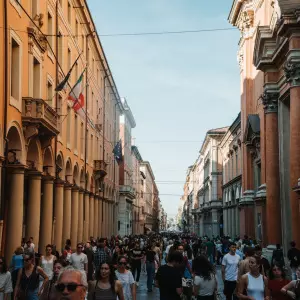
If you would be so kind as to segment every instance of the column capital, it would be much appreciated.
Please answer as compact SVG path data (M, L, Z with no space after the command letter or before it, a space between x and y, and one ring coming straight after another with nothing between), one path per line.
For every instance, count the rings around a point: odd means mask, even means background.
M264 93L262 96L262 101L264 106L265 114L273 113L277 113L278 111L278 101L280 94L278 90L273 90L265 89Z
M64 187L65 181L61 180L63 179L58 178L56 179L55 180L55 185L57 186Z
M8 171L13 174L24 174L25 170L27 167L25 165L19 164L8 164L7 167Z
M79 189L79 193L82 193L82 195L85 191L81 186Z
M48 182L52 182L53 183L55 179L53 176L47 175L43 175L42 178L43 181Z
M42 173L38 171L32 170L28 170L27 174L30 178L41 179L42 177Z
M66 190L71 190L73 187L73 185L67 182L65 182L64 187Z
M75 184L76 185L72 185L72 191L78 191L79 192L80 191L80 187Z
M295 62L291 61L292 62L287 62L284 68L284 70L286 78L286 82L291 84L292 87L300 87L300 61Z

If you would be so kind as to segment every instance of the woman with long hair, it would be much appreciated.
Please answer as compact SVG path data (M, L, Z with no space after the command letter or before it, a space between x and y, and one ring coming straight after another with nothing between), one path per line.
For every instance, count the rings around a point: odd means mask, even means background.
M38 300L48 280L47 276L41 267L35 265L34 256L35 255L31 252L24 254L24 268L19 269L16 286L14 293L14 299L34 300ZM40 289L39 287L39 276L43 277L43 283Z
M297 279L290 282L285 286L281 289L281 292L286 295L290 297L288 298L300 300L300 266L297 267L296 272Z
M57 281L58 276L62 269L66 267L67 265L65 261L63 260L55 260L53 268L53 274L52 279L48 281L47 285L44 289L40 298L40 300L55 300L57 295L57 292L55 288L55 285Z
M281 264L275 263L270 271L268 286L270 293L271 299L274 300L286 300L290 298L286 295L282 294L281 289L289 283L290 281L285 278L285 272Z
M120 300L124 300L124 297L122 285L120 281L116 279L114 267L111 263L103 262L100 265L100 269L98 274L96 274L98 280L89 282L88 295L88 300L101 300L99 299L114 300L118 299Z
M115 272L117 278L121 283L123 288L124 298L126 300L136 300L136 287L134 279L132 274L131 271L127 270L126 268L128 261L127 263L127 258L124 256L120 256L118 259L118 267L116 271Z
M4 257L0 257L0 300L6 300L10 299L10 295L13 291L12 285L11 274L8 270L5 262L5 258Z
M46 254L41 256L40 259L40 265L50 280L52 279L53 275L53 269L56 258L52 253L52 247L49 243L46 247Z
M239 281L238 286L237 295L239 299L256 300L263 300L268 297L269 293L268 288L268 282L267 278L260 273L260 258L256 256L249 258L249 267L250 271L242 276ZM246 291L248 295L244 295L244 291Z
M214 300L217 292L217 280L215 275L215 271L213 265L209 261L206 256L200 255L195 258L193 262L192 268L195 275L194 280L193 293L197 298L197 300Z

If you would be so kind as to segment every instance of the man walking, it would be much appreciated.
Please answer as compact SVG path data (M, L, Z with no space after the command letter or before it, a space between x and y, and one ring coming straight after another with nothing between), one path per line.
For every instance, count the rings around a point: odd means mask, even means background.
M240 259L239 255L236 254L236 244L234 243L230 243L229 246L229 253L224 256L222 263L222 277L224 284L224 295L226 296L226 300L228 300L237 299L237 298L234 294L236 288L237 282L238 271L238 267Z
M140 247L140 243L137 241L134 248L131 251L131 270L134 278L136 282L136 286L139 286L139 282L141 270L141 261L144 255L143 256L143 252ZM137 273L137 275L135 274ZM136 275L136 278L135 276Z

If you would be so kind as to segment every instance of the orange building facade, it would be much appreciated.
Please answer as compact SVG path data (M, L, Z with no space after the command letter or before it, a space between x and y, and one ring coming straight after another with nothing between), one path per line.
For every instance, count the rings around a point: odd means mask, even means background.
M112 76L87 4L84 0L32 1L4 0L0 12L0 26L7 29L0 31L0 55L4 58L0 62L0 89L2 93L0 100L0 127L1 131L0 154L2 163L1 184L0 228L2 253L9 257L21 243L21 239L32 237L41 253L47 244L55 244L58 250L62 249L66 239L71 239L73 249L78 241L86 241L91 237L106 237L117 233L117 206L119 195L119 169L112 152L115 144L119 137L119 117L122 112L122 107L116 86ZM70 91L83 72L82 89L85 115L75 112L68 98ZM68 83L63 90L56 93L55 89L74 64Z
M234 0L228 21L240 30L241 34L239 45L238 58L241 69L241 118L242 162L242 196L239 203L240 211L240 235L246 234L261 239L265 245L270 244L283 243L286 249L291 239L300 244L299 180L300 174L300 9L299 0L251 0L247 1Z

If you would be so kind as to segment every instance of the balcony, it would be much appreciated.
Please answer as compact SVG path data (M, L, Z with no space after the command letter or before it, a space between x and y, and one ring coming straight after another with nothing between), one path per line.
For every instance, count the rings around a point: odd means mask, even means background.
M52 137L56 136L59 132L58 125L58 115L56 111L46 103L43 99L27 97L22 97L22 122L24 127L35 127L39 135L44 136Z
M107 168L108 164L103 160L94 160L94 171L96 179L103 179L107 174Z
M136 194L135 190L132 186L126 185L121 185L119 188L119 193L124 196L128 198L130 199L128 200L132 200L135 199Z

